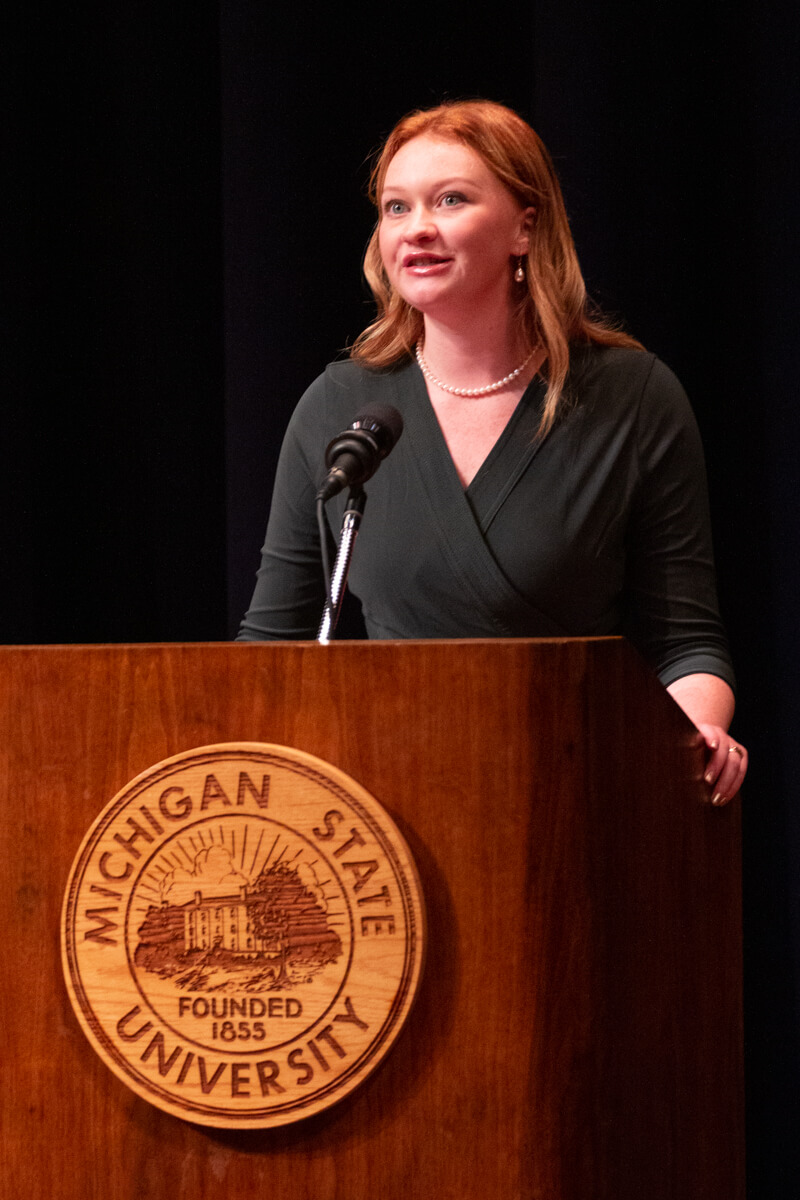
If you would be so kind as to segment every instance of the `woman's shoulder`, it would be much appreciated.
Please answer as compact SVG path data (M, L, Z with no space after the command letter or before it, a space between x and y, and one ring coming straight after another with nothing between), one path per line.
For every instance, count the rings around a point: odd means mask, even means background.
M612 347L592 345L580 345L572 349L567 387L568 394L579 404L619 413L623 410L640 411L659 410L664 413L689 414L691 409L685 392L674 371L652 352L633 347Z
M327 385L338 389L368 393L382 393L394 387L413 366L413 360L409 357L405 357L385 368L371 368L351 359L336 360L328 365L320 378L326 381Z
M307 389L294 411L289 427L295 431L338 432L340 428L345 428L367 406L373 404L393 405L401 409L405 407L404 399L412 386L409 382L411 360L406 360L390 368L375 371L350 360L340 360L329 364Z
M653 373L675 378L672 372L654 353L638 347L577 344L570 347L570 379L590 382L595 379L614 380L623 384L644 385Z
M411 359L406 359L385 369L370 369L348 358L330 363L308 388L301 401L301 406L322 402L330 403L366 403L385 398L397 388L411 365Z

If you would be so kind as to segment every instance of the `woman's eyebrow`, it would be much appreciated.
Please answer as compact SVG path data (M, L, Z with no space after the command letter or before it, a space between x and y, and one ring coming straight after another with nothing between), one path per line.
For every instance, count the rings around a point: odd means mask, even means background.
M434 181L432 184L425 185L431 190L435 190L441 187L456 186L477 186L476 180L464 177L453 176ZM385 195L387 191L396 192L401 192L409 189L409 185L396 185L386 181L382 189L381 195Z

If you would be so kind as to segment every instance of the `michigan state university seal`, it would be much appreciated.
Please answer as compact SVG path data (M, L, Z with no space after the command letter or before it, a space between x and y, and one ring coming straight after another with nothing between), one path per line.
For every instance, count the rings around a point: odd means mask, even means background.
M63 966L71 1000L85 1033L106 1064L135 1092L160 1108L191 1121L220 1127L263 1127L291 1122L320 1111L353 1090L379 1063L397 1038L419 985L423 954L423 907L416 872L403 838L378 802L338 769L306 753L278 746L246 743L201 747L156 764L126 786L97 817L74 862L64 902L62 925Z

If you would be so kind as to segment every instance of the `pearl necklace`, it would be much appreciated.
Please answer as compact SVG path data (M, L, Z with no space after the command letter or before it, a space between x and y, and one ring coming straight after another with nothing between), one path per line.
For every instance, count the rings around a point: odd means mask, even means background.
M491 394L505 387L520 375L532 357L536 347L532 349L518 368L503 378L485 387L473 389L458 388L445 384L434 376L424 360L419 342L415 347L415 356L420 369L425 378L441 389L456 396L477 397Z

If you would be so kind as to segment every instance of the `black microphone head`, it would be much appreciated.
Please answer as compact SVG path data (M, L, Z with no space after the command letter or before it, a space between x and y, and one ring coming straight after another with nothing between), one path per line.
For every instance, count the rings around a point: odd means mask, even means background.
M363 430L372 435L376 442L381 458L385 458L393 448L403 431L403 418L397 409L391 405L377 404L372 404L361 410L356 416L350 427L354 430Z
M330 470L316 497L324 502L347 486L359 486L371 478L382 461L390 453L403 430L403 419L394 406L374 404L360 411L346 431L333 440L328 446L325 453L325 464Z

